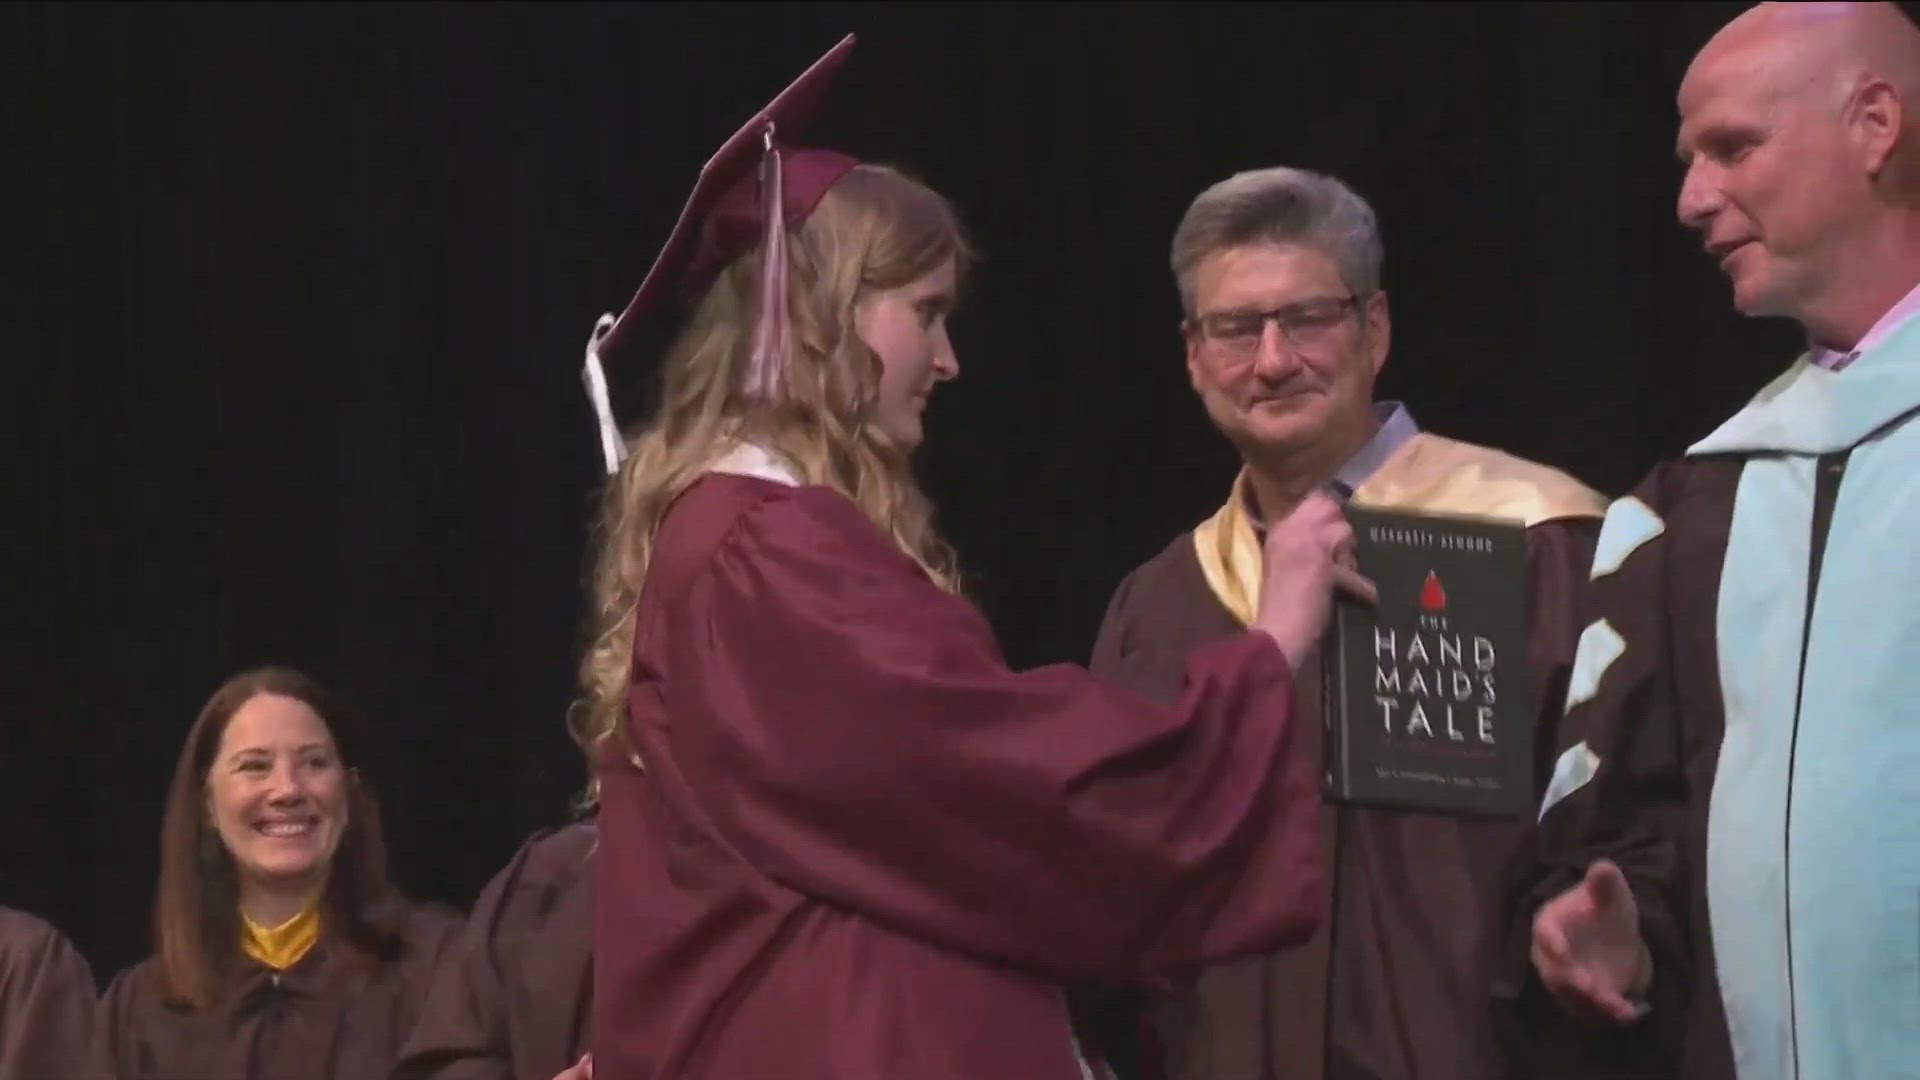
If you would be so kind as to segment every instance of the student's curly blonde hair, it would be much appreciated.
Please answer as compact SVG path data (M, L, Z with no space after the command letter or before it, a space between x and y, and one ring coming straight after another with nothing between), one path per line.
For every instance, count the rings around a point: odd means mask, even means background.
M855 330L855 307L867 293L909 285L954 259L962 272L973 257L954 209L944 197L889 167L862 164L837 181L788 239L792 351L780 401L769 405L740 393L751 346L760 262L757 249L728 267L704 297L665 360L657 413L629 444L630 454L603 493L595 546L591 636L580 670L583 694L568 722L593 768L610 748L638 764L637 752L622 735L637 604L659 525L672 504L733 441L751 441L782 457L806 483L828 486L846 495L944 588L958 590L952 551L934 529L931 507L911 476L908 453L874 423L881 362Z

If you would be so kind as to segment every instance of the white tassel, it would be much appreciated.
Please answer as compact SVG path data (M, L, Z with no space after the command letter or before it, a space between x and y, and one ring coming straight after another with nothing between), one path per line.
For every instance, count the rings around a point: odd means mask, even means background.
M595 411L606 470L609 475L616 474L625 456L626 448L612 414L607 384L599 353L599 345L617 321L612 314L603 314L597 319L585 353L583 376L590 401Z

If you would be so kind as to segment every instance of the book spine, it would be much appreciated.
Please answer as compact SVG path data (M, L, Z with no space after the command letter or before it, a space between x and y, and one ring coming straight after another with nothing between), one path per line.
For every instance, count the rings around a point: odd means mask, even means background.
M1324 639L1320 666L1321 688L1320 697L1323 729L1322 746L1323 788L1329 798L1346 799L1351 796L1351 779L1349 771L1349 748L1347 744L1345 647L1344 643L1347 630L1345 614L1336 605L1331 633Z

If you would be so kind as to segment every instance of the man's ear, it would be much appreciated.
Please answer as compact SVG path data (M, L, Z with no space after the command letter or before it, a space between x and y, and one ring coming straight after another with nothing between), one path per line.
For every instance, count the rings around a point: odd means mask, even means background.
M1850 140L1858 148L1867 176L1879 178L1892 159L1900 141L1905 109L1898 91L1888 80L1870 76L1854 91L1842 117Z

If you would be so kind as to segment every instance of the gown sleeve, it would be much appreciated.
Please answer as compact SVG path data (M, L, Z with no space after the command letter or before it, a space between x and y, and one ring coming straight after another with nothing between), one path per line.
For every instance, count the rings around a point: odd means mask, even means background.
M1599 522L1597 518L1571 518L1539 523L1528 530L1527 612L1529 668L1535 687L1535 795L1543 794L1561 749L1559 735L1572 665L1587 614L1585 596Z
M1186 679L1187 647L1166 648L1155 633L1156 614L1151 587L1142 583L1144 570L1137 570L1122 581L1108 604L1096 637L1088 667L1099 676L1165 705L1176 701Z
M463 927L436 962L417 1020L407 1038L390 1080L513 1080L507 1036L506 1004L494 943L505 904L533 845L529 840L482 891Z
M1663 521L1684 464L1663 466L1610 508L1600 534L1584 605L1585 621L1568 675L1554 686L1564 710L1552 744L1556 748L1535 832L1516 859L1509 885L1505 934L1494 992L1501 1019L1523 1058L1552 1059L1567 1065L1569 1075L1610 1075L1633 1059L1657 1059L1681 1015L1690 958L1685 925L1686 866L1683 838L1687 790L1679 708L1672 669L1671 540ZM1630 886L1656 970L1649 1022L1618 1030L1585 1030L1558 1011L1530 963L1532 921L1542 905L1578 882L1593 861L1604 858L1617 862Z
M0 911L0 1080L30 1080L81 1075L85 1072L96 991L89 967L67 938L51 926L29 916Z
M743 513L664 612L662 701L676 764L714 827L745 859L788 886L924 938L1069 980L1151 981L1209 960L1276 947L1308 934L1319 918L1318 789L1311 763L1295 760L1290 671L1268 636L1246 631L1193 652L1178 703L1166 709L1067 664L1010 672L985 621L971 605L939 589L843 498L818 487L772 494Z
M391 1068L407 1039L422 1018L424 1004L437 975L452 961L448 958L456 951L465 922L464 916L454 908L436 902L403 900L405 906L398 929L405 948L392 974L391 1023L394 1039L385 1046L385 1068Z
M93 1015L87 1075L90 1080L115 1080L134 1075L138 1047L146 1034L144 1018L151 1010L150 1003L157 995L154 985L158 977L153 960L121 970L111 981L99 1000Z

